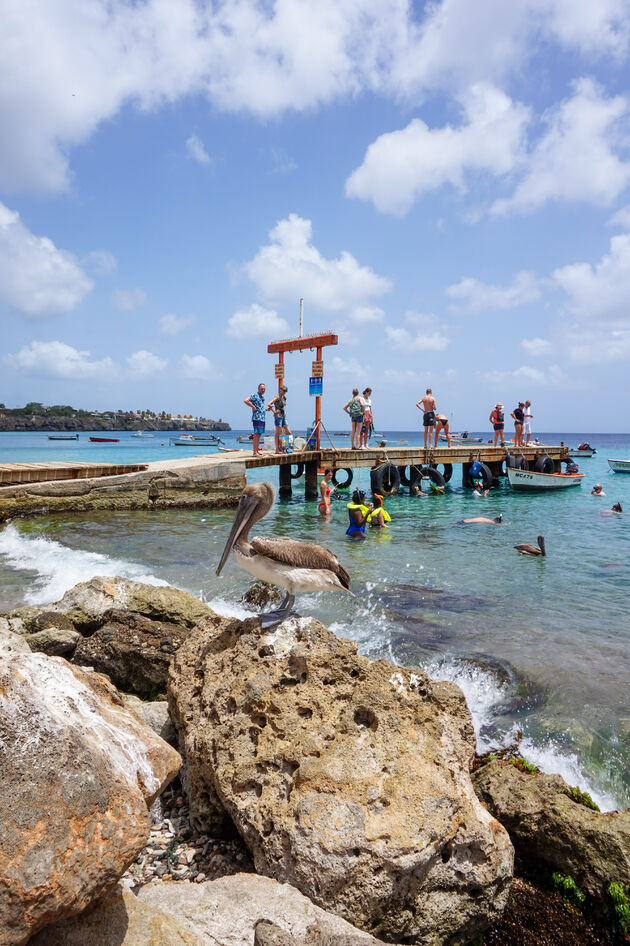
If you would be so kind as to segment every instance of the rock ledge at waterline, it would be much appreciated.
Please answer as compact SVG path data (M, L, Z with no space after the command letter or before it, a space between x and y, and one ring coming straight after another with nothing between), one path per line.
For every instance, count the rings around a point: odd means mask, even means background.
M189 634L174 657L169 680L169 706L185 762L185 777L192 815L199 825L215 825L229 815L251 851L258 872L296 887L317 904L381 938L437 946L442 943L465 943L503 912L513 868L513 850L507 833L476 799L469 772L476 745L471 717L461 690L453 684L433 682L425 673L358 656L356 644L336 637L316 620L291 618L269 634L261 631L259 618L243 621L209 615Z

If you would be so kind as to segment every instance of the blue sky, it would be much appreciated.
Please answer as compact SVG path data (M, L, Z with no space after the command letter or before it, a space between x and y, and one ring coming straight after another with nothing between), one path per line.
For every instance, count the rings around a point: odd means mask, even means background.
M630 360L630 3L626 0L443 0L425 4L388 0L232 0L228 3L100 0L0 0L0 120L4 135L0 155L0 400L11 406L34 400L93 408L146 408L219 416L242 428L250 418L242 402L260 380L275 385L267 342L297 333L299 298L304 297L306 332L334 329L341 343L325 355L324 422L333 430L344 426L343 407L354 385L373 387L376 427L408 429L420 423L415 403L429 384L456 428L484 429L493 403L532 399L537 430L628 431L627 371ZM289 422L301 428L313 419L307 392L310 355L288 356Z

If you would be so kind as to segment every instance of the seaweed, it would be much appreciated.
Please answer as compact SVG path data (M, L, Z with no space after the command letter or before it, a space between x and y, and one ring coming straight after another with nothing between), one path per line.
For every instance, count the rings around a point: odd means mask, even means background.
M617 923L625 936L630 928L630 905L629 901L630 887L626 886L618 882L611 882L608 887L608 893L612 903L612 907Z
M579 887L576 883L573 877L556 872L552 873L552 881L553 885L560 893L564 901L569 903L580 913L583 906L586 900L586 895Z
M583 793L579 787L574 786L569 788L568 794L575 802L593 810L599 812L600 808L587 791Z

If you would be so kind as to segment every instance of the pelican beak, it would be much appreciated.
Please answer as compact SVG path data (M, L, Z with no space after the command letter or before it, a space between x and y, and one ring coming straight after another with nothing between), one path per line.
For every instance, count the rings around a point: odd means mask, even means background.
M242 495L239 504L234 522L220 561L215 574L220 575L229 555L243 530L250 522L258 506L258 502L254 497L247 495Z

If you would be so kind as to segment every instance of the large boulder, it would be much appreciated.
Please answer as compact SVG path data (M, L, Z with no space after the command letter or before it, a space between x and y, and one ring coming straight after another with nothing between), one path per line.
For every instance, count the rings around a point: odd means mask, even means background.
M474 774L473 783L478 796L508 831L518 854L526 861L572 877L581 889L597 902L605 904L608 899L608 886L612 881L630 885L630 810L601 813L581 804L579 792L573 792L560 775L533 774L519 769L509 762L496 759L483 766Z
M140 889L137 898L119 887L80 916L46 929L33 939L29 946L159 946L252 946L262 919L297 946L382 946L381 942L354 928L342 919L320 909L294 888L257 875L242 873L200 884L151 884Z
M24 638L32 651L45 653L51 656L72 656L78 643L81 639L81 633L73 629L50 626L32 633L25 634Z
M85 665L107 675L117 687L147 699L155 699L161 694L165 696L169 665L174 654L189 632L186 627L147 618L140 614L122 611L110 611L105 615L103 624L89 637L80 640L74 653L74 663Z
M322 907L387 940L431 944L466 942L503 910L512 873L513 850L506 832L476 799L468 772L476 747L471 717L460 689L451 683L435 683L423 673L360 657L355 643L337 638L316 620L291 618L269 633L263 633L258 617L244 622L212 616L200 623L175 655L169 678L169 707L186 761L186 777L192 814L198 823L214 825L225 808L252 852L257 871L293 885Z
M23 636L12 631L8 620L0 618L0 658L3 659L13 654L22 653L29 653L30 649Z
M144 701L132 694L123 693L122 696L125 706L136 714L145 725L167 742L175 744L177 736L169 715L167 701Z
M0 802L0 946L19 946L42 925L79 912L115 883L144 846L148 838L150 822L148 807L178 771L181 760L176 751L153 733L125 708L116 690L96 674L70 665L62 658L30 653L6 657L0 663L0 771L3 777Z
M151 619L190 628L211 612L208 606L186 592L167 586L154 586L119 577L108 577L96 576L89 581L77 584L65 594L61 600L49 606L46 610L66 614L76 628L89 631L98 627L107 612L111 610L127 610L141 614Z

